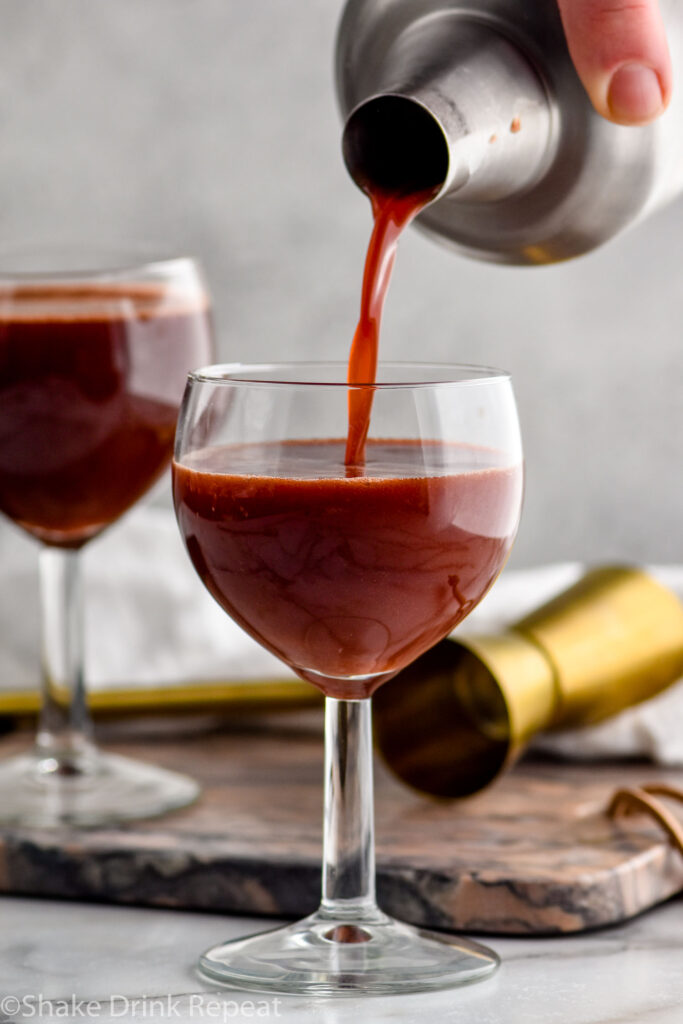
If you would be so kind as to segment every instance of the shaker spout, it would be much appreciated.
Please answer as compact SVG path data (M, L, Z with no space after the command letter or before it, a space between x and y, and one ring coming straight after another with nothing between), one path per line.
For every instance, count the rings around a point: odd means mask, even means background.
M441 192L449 174L449 150L442 126L432 112L409 96L387 94L374 97L360 104L349 116L343 133L342 150L345 163L354 181L365 191L408 194L434 190Z

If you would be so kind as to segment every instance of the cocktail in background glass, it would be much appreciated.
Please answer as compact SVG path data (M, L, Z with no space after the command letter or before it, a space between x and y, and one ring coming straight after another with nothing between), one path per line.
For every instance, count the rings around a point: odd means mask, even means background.
M175 511L191 560L207 588L238 624L326 695L325 799L322 904L316 913L293 925L219 946L202 955L200 966L209 978L249 989L329 994L415 991L475 980L496 969L496 955L472 942L418 930L385 916L375 904L370 694L454 628L483 597L506 561L517 529L522 501L521 441L511 383L506 373L470 367L398 364L381 366L376 384L352 387L372 397L371 428L361 465L345 465L346 434L349 393L344 364L283 364L266 366L213 366L191 373L179 420L173 470Z
M62 824L95 825L156 814L189 803L199 792L194 781L175 773L100 752L94 743L84 686L80 549L132 506L157 481L170 462L178 408L188 370L212 355L212 332L207 292L197 265L187 258L141 262L128 254L84 253L77 263L67 250L36 251L15 260L26 269L0 272L0 512L42 543L40 562L42 629L43 703L35 746L31 751L0 763L0 823L46 826Z

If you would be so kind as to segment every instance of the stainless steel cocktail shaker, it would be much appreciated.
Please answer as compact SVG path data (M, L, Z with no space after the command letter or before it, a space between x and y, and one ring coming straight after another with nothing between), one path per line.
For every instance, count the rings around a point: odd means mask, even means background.
M607 122L594 111L572 65L555 0L348 0L339 27L336 52L337 89L344 119L343 152L349 172L360 186L440 187L437 197L419 216L418 223L474 257L511 264L551 263L588 252L634 223L683 189L683 86L678 82L669 110L656 123L643 127L623 127ZM683 4L678 0L661 0L675 69L683 69Z

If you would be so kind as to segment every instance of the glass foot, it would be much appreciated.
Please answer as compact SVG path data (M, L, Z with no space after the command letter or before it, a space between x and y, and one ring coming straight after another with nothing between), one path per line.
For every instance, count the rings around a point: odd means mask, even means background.
M483 979L495 971L500 961L494 952L480 945L461 938L419 929L393 919L378 911L361 919L332 917L320 911L294 924L216 946L202 955L199 962L201 972L211 980L248 990L333 996L414 992L457 986Z
M33 752L19 755L0 763L0 826L18 826L44 828L67 826L88 827L105 826L131 820L157 816L192 803L199 794L199 786L188 777L156 766L115 755L94 751L75 769L60 771L54 760Z

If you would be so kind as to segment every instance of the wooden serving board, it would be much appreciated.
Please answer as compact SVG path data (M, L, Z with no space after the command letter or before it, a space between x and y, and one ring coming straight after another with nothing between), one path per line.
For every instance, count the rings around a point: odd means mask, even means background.
M602 767L526 761L485 792L461 802L435 802L406 789L376 763L378 898L384 910L417 924L473 932L519 934L568 933L622 921L683 890L683 859L654 825L640 817L613 824L603 812L615 787L660 779L682 786L683 773L636 765ZM97 831L0 831L0 890L11 893L278 916L301 916L317 906L320 882L322 791L322 730L319 712L227 725L220 721L203 722L182 738L144 734L141 722L126 739L123 725L106 737L109 749L190 773L203 783L204 795L195 806L160 819ZM15 752L28 738L14 734L0 742L0 758Z

